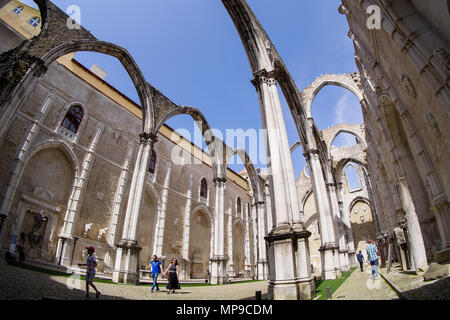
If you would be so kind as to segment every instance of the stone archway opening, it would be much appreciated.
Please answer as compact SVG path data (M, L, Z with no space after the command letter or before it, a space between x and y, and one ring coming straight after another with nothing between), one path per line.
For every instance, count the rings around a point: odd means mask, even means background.
M19 241L21 233L25 234L25 239L26 256L52 263L56 252L57 235L61 230L64 218L63 213L67 205L76 174L74 164L68 155L58 146L54 146L37 151L27 160L17 187L13 200L17 207L8 220L4 240L12 234L11 245ZM3 241L4 245L10 241Z
M373 211L371 204L368 200L358 199L354 199L357 200L350 204L350 215L351 229L353 233L354 242L356 253L360 250L364 253L369 240L373 240L376 241L376 230L374 222Z
M139 222L137 230L137 240L141 247L142 248L139 255L139 266L142 271L146 266L149 265L151 259L154 253L154 238L155 232L158 213L158 207L157 200L154 195L149 186L146 186L142 199L142 204L140 210L139 218Z

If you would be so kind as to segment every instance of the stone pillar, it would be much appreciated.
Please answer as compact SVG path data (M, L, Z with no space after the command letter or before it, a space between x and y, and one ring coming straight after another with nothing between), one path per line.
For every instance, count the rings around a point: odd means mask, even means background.
M348 250L347 253L350 268L357 267L357 262L356 258L354 240L352 228L351 224L350 219L349 205L346 197L344 193L342 181L338 183L338 188L341 201L339 202L339 206L341 211L341 215L343 224L341 225L343 229L344 236L346 237L347 247Z
M153 134L142 133L140 136L140 144L132 179L130 189L121 241L116 245L117 249L115 265L112 278L114 282L120 282L132 284L139 284L139 255L141 248L136 241L138 220L139 216L145 179L148 169L149 159L153 146L157 139Z
M342 271L349 271L349 265L348 261L346 261L347 245L343 228L343 223L339 206L337 194L336 190L336 186L333 182L329 182L327 185L330 198L331 206L333 214L333 222L334 230L338 244L338 249L335 250L335 256L337 256L337 262L335 258L335 267L337 276L340 278Z
M85 156L82 164L79 178L76 180L72 190L61 231L58 237L59 239L55 257L55 261L62 257L62 264L69 264L71 259L71 253L73 245L73 231L76 220L81 209L82 204L85 192L95 159L94 155L101 136L104 131L105 125L100 122L96 122L96 130L88 151ZM62 242L62 238L67 239Z
M227 275L232 278L235 277L234 263L233 258L233 221L232 208L230 208L230 211L226 214L227 216L227 233L228 249L227 256L228 254L227 269Z
M47 116L55 99L55 92L50 92L44 100L39 111L36 115L29 130L28 130L22 143L19 147L15 157L10 168L6 182L0 195L1 206L0 207L0 214L2 221L0 225L0 248L3 246L4 230L6 226L6 222L16 190L17 189L22 172L25 165L25 161L28 157L30 149L32 148L40 131L40 127Z
M190 230L190 226L192 199L193 173L189 177L188 187L186 195L186 202L184 216L183 239L182 255L184 262L185 267L184 270L184 279L190 279L190 267L189 252Z
M269 299L281 300L296 299L311 299L315 291L312 279L300 279L299 274L310 271L310 261L302 261L297 253L304 250L305 243L301 241L294 245L293 239L297 240L299 233L295 232L295 227L302 228L301 221L298 221L300 215L296 185L292 161L283 114L275 79L267 70L263 69L254 73L255 77L253 81L258 93L263 122L263 128L267 130L266 143L266 149L269 166L269 181L272 198L272 203L275 215L274 227L266 239L269 243L269 258L271 262L270 279L268 290ZM302 255L302 258L309 259L309 255Z
M406 217L411 244L410 245L412 253L414 260L414 264L417 269L424 269L428 265L427 262L426 253L420 225L415 208L405 177L401 177L398 182L399 188L399 192L403 208L406 214Z
M269 185L266 182L265 187L265 194L266 210L266 214L267 224L265 230L266 230L266 234L270 232L273 228L273 218L272 203L271 198Z
M435 262L440 263L450 262L450 211L448 201L446 197L445 197L434 199L433 203L431 208L436 219L436 224L438 228L441 241L441 249L436 252Z
M254 200L252 197L251 212L252 236L253 242L253 262L254 260L253 267L253 275L257 280L258 274L257 266L258 256L258 235L257 220L258 222L257 216L256 203L255 205Z
M213 256L211 259L211 284L224 284L226 276L225 275L225 268L226 260L224 252L224 192L226 184L226 178L215 178L214 180L216 193L215 198L215 208L214 231L214 251Z
M266 242L264 238L267 234L266 235L265 221L264 217L266 209L264 202L259 202L255 204L258 218L258 265L258 275L257 280L268 280L268 264L266 250Z
M166 175L164 181L161 199L161 204L158 213L154 240L153 253L159 257L162 256L163 241L164 237L165 223L165 217L167 209L167 204L169 195L170 179L171 177L172 161L169 160L167 163L167 168Z
M251 251L250 244L249 229L251 224L251 220L249 207L248 203L245 207L246 212L244 221L245 223L245 266L244 270L245 274L245 277L249 277L251 273Z
M110 225L108 229L107 239L108 245L114 246L115 238L117 230L117 226L123 202L124 195L126 188L128 178L128 174L130 163L132 159L133 151L133 143L130 141L127 148L127 153L122 169L117 186L115 195L114 200L113 208L111 216Z
M319 250L321 255L322 275L322 279L325 280L336 279L338 276L336 272L334 256L334 251L337 247L335 239L331 210L321 163L319 159L319 151L316 149L311 149L304 155L307 157L310 170L310 174L313 187L313 191L315 199L316 207L319 213L321 236L321 240L322 244Z

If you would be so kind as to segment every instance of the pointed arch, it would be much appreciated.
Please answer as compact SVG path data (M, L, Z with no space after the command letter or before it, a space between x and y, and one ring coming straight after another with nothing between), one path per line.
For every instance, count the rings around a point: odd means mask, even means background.
M44 67L48 67L51 63L60 57L73 52L84 51L96 52L115 57L119 60L129 75L137 91L140 101L143 114L143 131L148 133L153 132L154 122L154 111L151 90L137 64L129 52L125 49L112 43L98 40L78 40L74 41L69 41L54 48L42 56L41 60L42 60Z
M255 168L251 161L249 156L244 149L237 149L231 150L233 149L228 148L226 156L224 163L225 168L230 160L234 155L238 155L241 159L247 171L252 189L253 189L255 200L258 202L264 202L264 185L261 178L257 173Z
M306 114L308 118L312 118L311 112L311 108L314 100L317 95L325 86L332 85L340 87L346 89L352 93L358 98L360 102L364 99L364 95L362 91L359 87L361 81L360 78L360 74L356 72L348 74L332 74L322 75L318 77L312 82L310 86L306 87L301 93L302 99L306 110Z

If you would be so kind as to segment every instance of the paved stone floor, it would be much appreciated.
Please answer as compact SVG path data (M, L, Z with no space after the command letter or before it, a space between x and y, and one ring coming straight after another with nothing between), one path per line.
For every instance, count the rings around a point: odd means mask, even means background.
M371 280L371 270L365 263L364 268L364 272L361 272L359 268L353 271L349 278L333 293L332 300L390 300L399 299L398 295L390 287L379 275L377 280Z
M403 293L408 300L450 300L450 277L445 278L432 281L424 281L424 272L417 272L417 274L412 274L408 272L402 272L400 265L394 265L388 275L386 269L382 269L387 278Z
M64 299L66 300L85 299L85 282L77 279L76 277L68 278L60 276L55 276L8 265L4 261L0 261L0 299L28 299L40 300L44 298L53 299ZM258 282L225 285L221 286L212 286L184 287L175 294L167 294L167 290L165 286L161 286L161 292L150 293L150 287L102 283L94 283L102 293L100 299L122 299L145 300L219 300L254 299L255 295L255 291L262 291L263 298L267 293L268 281L256 281ZM95 299L93 291L91 288L91 299Z

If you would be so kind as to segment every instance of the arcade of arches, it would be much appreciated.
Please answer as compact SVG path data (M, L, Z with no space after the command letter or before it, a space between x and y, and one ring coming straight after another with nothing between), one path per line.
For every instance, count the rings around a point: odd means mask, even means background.
M273 176L255 169L245 151L231 149L213 135L201 111L193 107L178 106L147 83L133 58L122 47L95 39L86 29L66 29L66 15L50 1L38 0L40 11L11 0L0 2L0 68L0 182L0 247L14 252L17 236L24 232L27 236L27 254L30 259L41 260L73 268L85 258L83 248L89 245L95 246L101 273L117 282L135 283L147 275L143 270L153 253L161 257L165 265L175 256L180 262L182 279L208 279L218 285L237 277L269 280L269 297L273 299L313 299L315 294L314 275L333 280L356 264L355 252L363 249L369 239L376 239L384 264L389 253L407 269L415 268L426 269L431 262L447 262L450 258L449 173L448 122L450 99L449 76L448 29L444 19L430 19L431 11L414 0L397 0L398 7L379 0L344 0L337 10L347 18L354 47L357 73L319 76L304 90L298 90L282 59L245 0L222 0L240 36L248 57L263 116L263 129L276 129L266 140L272 163L279 166ZM341 124L322 130L318 129L310 112L314 98L326 85L337 85L353 93L360 101L364 122L360 124ZM130 75L139 96L139 106L104 81L96 69L87 70L73 58L76 51L98 52L116 57ZM172 117L185 114L202 121L201 130L208 149L208 154L185 140L164 123ZM299 141L289 147L282 115L278 86L285 97L298 131ZM383 18L380 30L368 31L366 8L372 3L380 6ZM302 149L308 164L295 182L291 153L297 148ZM333 141L342 133L354 135L355 145L335 148ZM227 168L227 163L234 154L242 158L246 169L238 173ZM39 16L39 28L23 22Z

